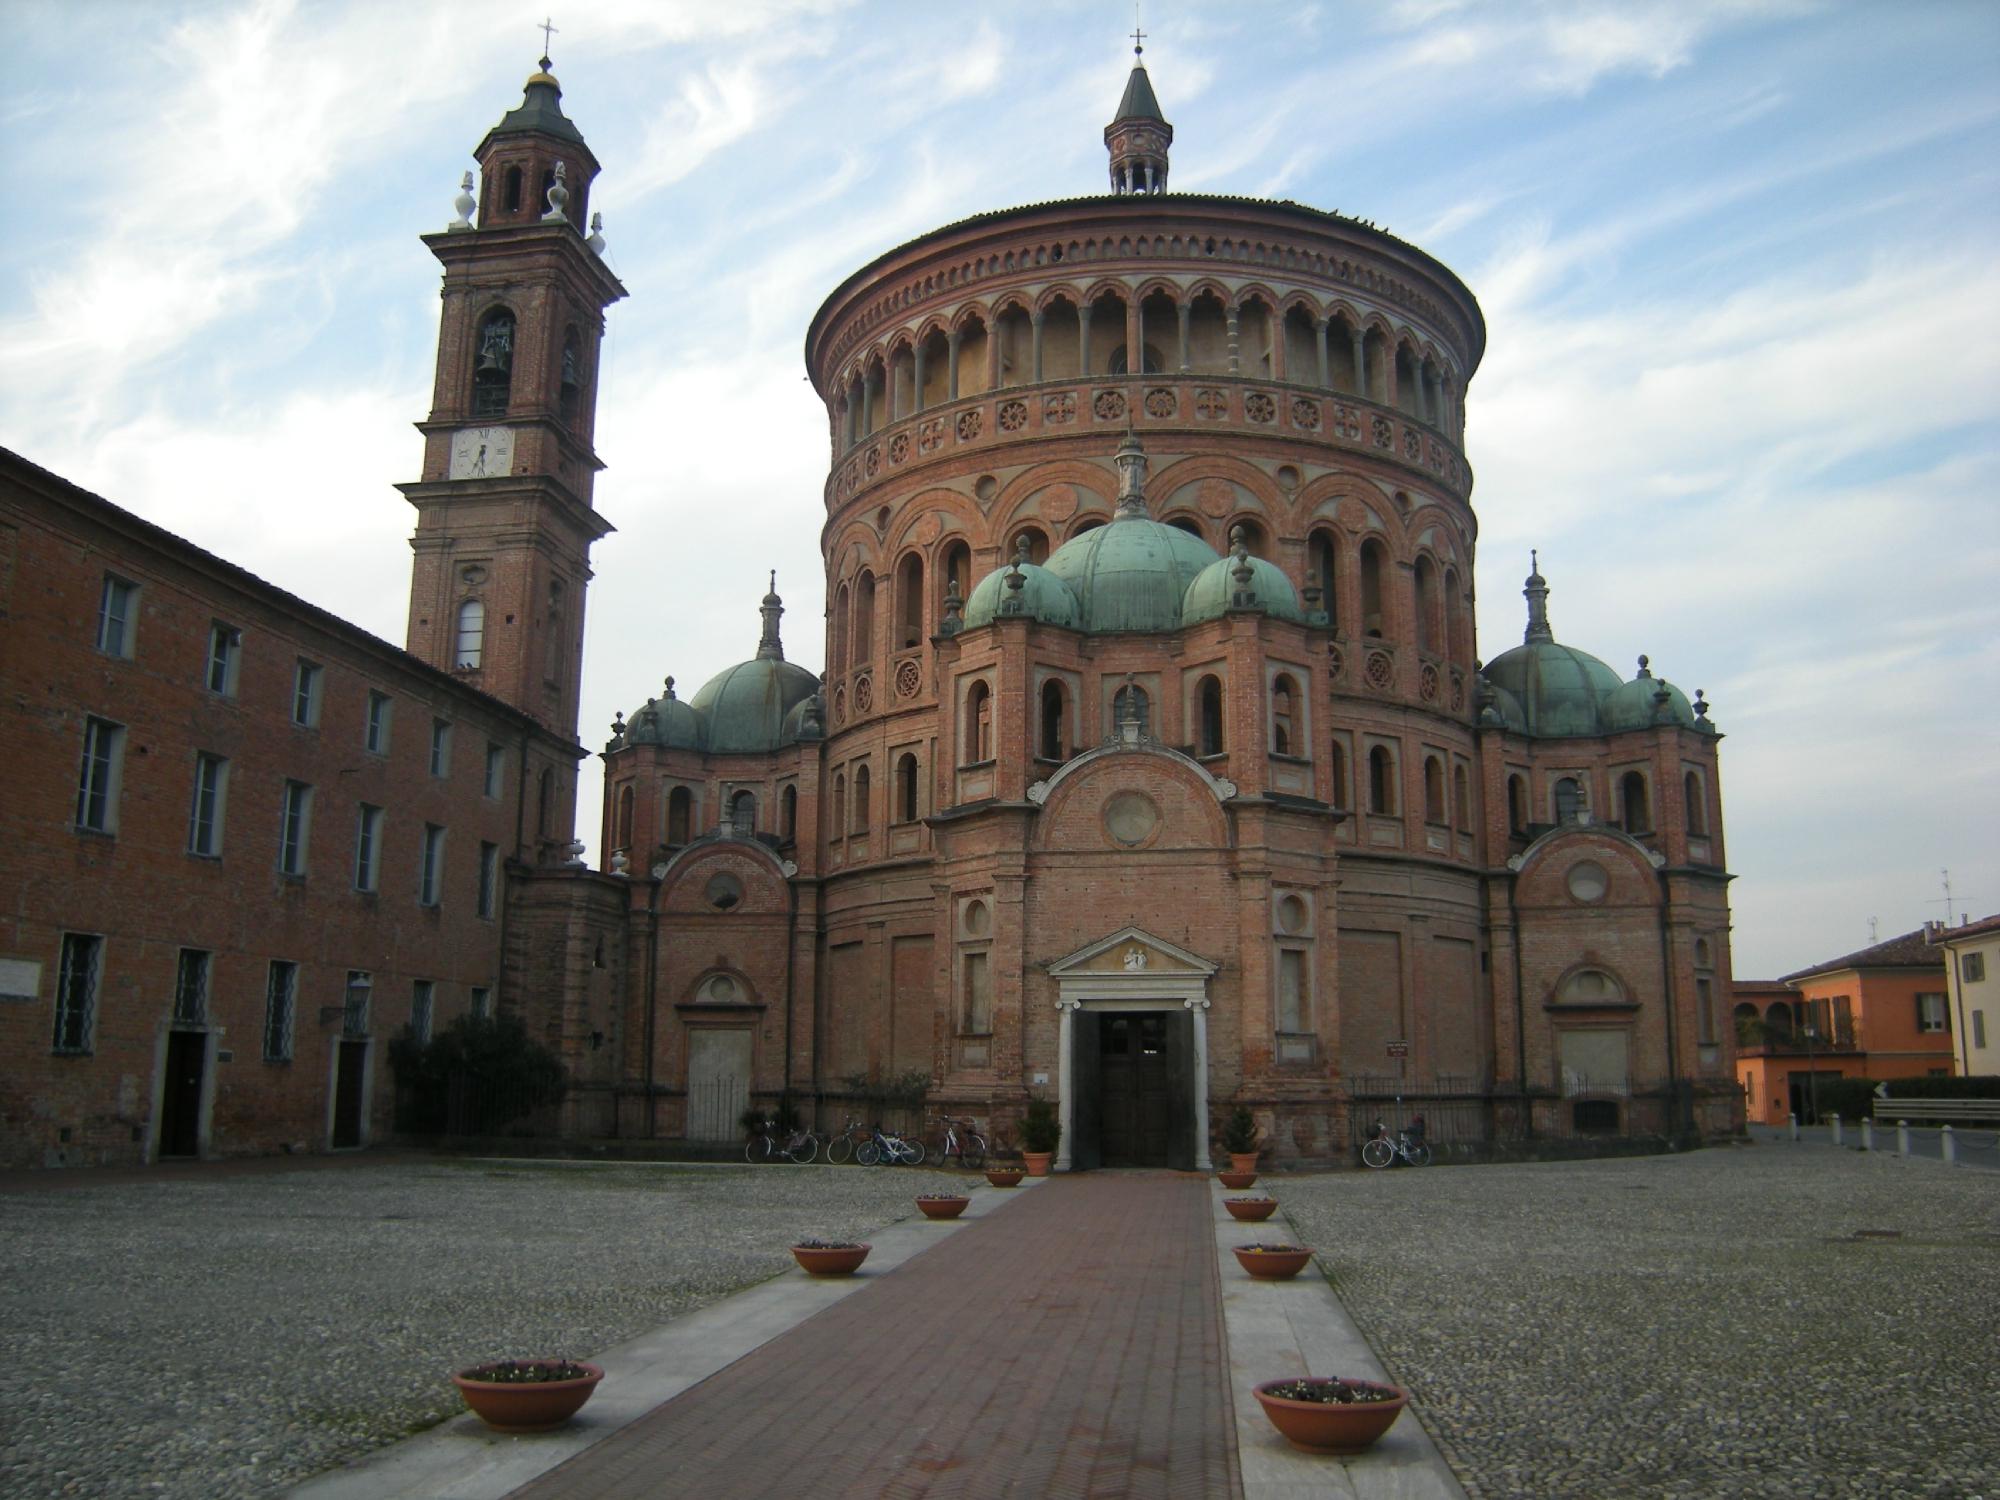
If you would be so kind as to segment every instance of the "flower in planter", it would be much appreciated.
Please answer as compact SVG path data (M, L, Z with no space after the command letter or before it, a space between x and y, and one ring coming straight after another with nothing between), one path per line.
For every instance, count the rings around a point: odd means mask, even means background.
M940 1192L938 1193L927 1193L917 1195L917 1201L958 1201L965 1195L954 1193Z
M1257 1243L1236 1247L1239 1251L1255 1253L1268 1253L1295 1254L1306 1253L1306 1247L1283 1243Z
M495 1383L526 1384L578 1379L588 1376L591 1372L581 1364L565 1359L526 1361L508 1359L475 1366L460 1372L463 1379Z
M1267 1394L1283 1399L1332 1404L1355 1404L1397 1401L1403 1393L1393 1386L1331 1378L1308 1377L1262 1387Z
M793 1248L811 1250L851 1250L864 1248L856 1242L842 1241L826 1241L813 1238L796 1241Z

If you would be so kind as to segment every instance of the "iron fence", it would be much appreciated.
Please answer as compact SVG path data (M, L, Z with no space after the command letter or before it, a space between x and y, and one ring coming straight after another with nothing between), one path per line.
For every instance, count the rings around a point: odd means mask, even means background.
M691 1141L717 1142L739 1140L745 1135L740 1118L750 1102L748 1090L743 1080L733 1075L722 1075L689 1084L686 1096L686 1138Z

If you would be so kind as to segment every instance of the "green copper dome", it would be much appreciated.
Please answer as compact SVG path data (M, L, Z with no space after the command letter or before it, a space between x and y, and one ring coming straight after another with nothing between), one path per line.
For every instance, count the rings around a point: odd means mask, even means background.
M702 717L687 703L674 697L674 678L668 677L666 682L664 699L651 699L635 711L624 730L623 741L626 745L652 744L664 747L702 750L706 748L706 736Z
M1067 586L1079 603L1079 628L1090 633L1174 630L1181 625L1182 600L1202 570L1218 560L1216 552L1198 537L1145 516L1122 515L1071 540L1049 558L1046 570Z
M1247 566L1250 574L1246 588L1255 608L1272 617L1303 624L1304 616L1292 584L1279 568L1264 559L1247 555L1239 560L1233 557L1220 558L1203 569L1187 589L1182 602L1182 625L1192 625L1222 617L1232 606L1239 584L1235 574L1239 565Z
M1529 619L1523 643L1486 664L1482 674L1493 687L1510 697L1520 716L1520 732L1543 738L1592 736L1603 732L1602 707L1622 685L1615 671L1595 656L1556 643L1547 619L1546 602L1548 587L1535 565L1523 591L1529 602Z
M1019 559L985 576L974 588L963 609L963 628L981 627L1004 615L1016 613L1010 606L1018 600L1020 615L1057 626L1077 628L1078 602L1067 586L1042 567ZM1018 573L1022 586L1017 590L1010 587L1011 578Z
M708 750L713 753L759 752L775 750L787 742L786 721L793 708L817 691L817 677L804 669L781 660L759 658L730 667L706 683L693 698L693 706L706 723Z
M1650 673L1648 657L1640 656L1638 676L1617 688L1606 701L1601 715L1605 732L1644 728L1659 724L1671 724L1687 728L1698 728L1694 712L1686 696L1674 685Z

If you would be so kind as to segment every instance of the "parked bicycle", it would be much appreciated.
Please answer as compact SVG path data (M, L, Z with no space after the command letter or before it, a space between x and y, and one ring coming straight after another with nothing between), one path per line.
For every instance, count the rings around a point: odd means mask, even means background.
M925 1147L920 1139L908 1138L882 1130L878 1124L874 1129L870 1137L856 1148L856 1161L865 1166L879 1163L920 1165L925 1157Z
M1384 1122L1376 1120L1372 1137L1362 1147L1362 1161L1370 1168L1385 1168L1399 1161L1412 1166L1426 1166L1432 1162L1432 1149L1419 1132L1413 1134L1410 1130L1399 1130L1392 1139Z
M975 1171L983 1167L988 1151L987 1140L976 1131L976 1121L970 1117L941 1116L944 1132L936 1154L941 1165L956 1164Z
M814 1160L820 1142L811 1130L802 1127L791 1132L780 1132L774 1120L766 1119L759 1130L748 1139L745 1150L746 1160L752 1163L768 1162L781 1158L799 1164L804 1164Z
M845 1163L853 1157L859 1144L870 1139L871 1133L863 1122L851 1117L840 1131L829 1136L824 1144L828 1162L835 1164Z

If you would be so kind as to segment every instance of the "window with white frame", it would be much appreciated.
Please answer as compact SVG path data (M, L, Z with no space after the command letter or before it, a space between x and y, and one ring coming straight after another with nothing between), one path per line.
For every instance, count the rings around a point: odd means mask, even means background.
M364 740L365 749L370 753L384 755L388 754L393 703L389 695L377 690L372 690L368 693Z
M66 932L63 936L57 986L52 1049L57 1054L88 1055L93 1051L95 1009L103 944L101 936Z
M468 599L460 605L457 618L456 644L454 660L459 669L477 669L481 664L483 649L484 606L479 599Z
M235 696L241 648L241 631L233 626L219 621L213 623L210 632L204 684L210 692L225 696Z
M496 799L501 796L504 773L505 755L504 747L489 740L486 749L484 780L484 796Z
M1918 1030L1922 1033L1942 1033L1948 1031L1948 1015L1945 994L1939 992L1917 993L1915 997Z
M421 1044L426 1044L431 1040L432 1032L435 983L427 979L418 979L413 982L410 1030L414 1040Z
M1969 952L1962 955L1960 961L1960 973L1961 983L1972 983L1983 982L1986 976L1984 953Z
M263 1039L263 1059L268 1062L283 1062L292 1060L298 965L290 961L274 960L269 964Z
M183 948L179 950L172 1020L179 1025L206 1025L212 955L209 951Z
M221 855L228 761L223 757L203 752L196 755L195 762L188 839L188 853L212 859Z
M323 670L320 665L302 657L296 661L291 717L293 724L302 727L317 727L320 718L321 692Z
M131 582L108 573L104 579L97 625L97 648L106 655L122 658L131 658L136 636L138 587Z
M282 874L294 877L304 877L306 866L313 789L309 784L288 780L284 784L282 799L278 867Z
M434 718L431 731L429 768L431 777L443 778L449 775L451 725L446 721Z
M442 872L445 829L439 825L425 824L421 848L419 894L419 905L434 907L439 904Z
M482 919L490 919L495 915L499 880L499 850L497 844L482 841L480 845L476 914Z
M364 803L359 806L357 815L355 849L354 888L362 892L376 892L379 884L384 809Z
M118 795L122 773L122 755L126 732L123 726L91 716L86 721L86 731L79 779L75 822L79 829L104 833L116 832Z

